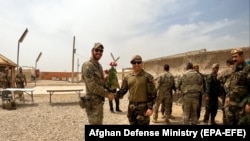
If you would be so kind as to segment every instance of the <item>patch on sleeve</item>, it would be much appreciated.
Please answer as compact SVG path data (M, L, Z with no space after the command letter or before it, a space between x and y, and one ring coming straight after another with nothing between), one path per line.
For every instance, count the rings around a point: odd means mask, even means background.
M92 78L93 77L93 73L92 75L91 71L88 70L86 73L86 77L88 78Z

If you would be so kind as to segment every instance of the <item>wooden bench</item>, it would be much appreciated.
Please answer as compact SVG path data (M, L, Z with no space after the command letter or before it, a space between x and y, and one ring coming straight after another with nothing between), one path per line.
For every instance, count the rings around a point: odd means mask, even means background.
M76 92L74 93L78 94L78 95L80 99L81 93L83 90L84 89L62 89L60 90L47 90L48 94L49 92L50 100L50 105L51 103L51 96L56 92Z

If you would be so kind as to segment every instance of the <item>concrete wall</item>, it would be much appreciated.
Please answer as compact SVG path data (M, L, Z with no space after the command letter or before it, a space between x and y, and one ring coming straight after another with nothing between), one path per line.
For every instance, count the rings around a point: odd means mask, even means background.
M72 72L40 72L40 76L39 79L46 80L55 80L59 81L57 80L64 81L71 81L72 77ZM77 72L74 72L73 75L74 81L77 80Z
M163 73L163 68L164 64L169 64L170 66L170 71L175 75L179 75L183 74L185 66L186 66L187 62L189 62L196 63L200 65L200 72L207 74L211 72L211 67L213 63L219 63L220 65L220 71L222 71L226 66L226 60L231 57L231 49L220 50L214 51L207 51L204 49L200 50L199 50L176 55L158 58L156 58L149 60L144 60L144 69L146 70L155 76L159 75L159 74ZM242 48L244 52L244 56L246 61L250 60L250 47L240 47Z

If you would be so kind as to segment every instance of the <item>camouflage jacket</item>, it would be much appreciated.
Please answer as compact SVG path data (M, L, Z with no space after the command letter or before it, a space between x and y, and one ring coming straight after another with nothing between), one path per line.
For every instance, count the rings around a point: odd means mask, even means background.
M15 78L15 82L18 83L26 83L26 76L22 73L17 73Z
M192 70L188 70L187 72L183 74L180 80L179 86L179 90L180 89L182 94L184 95L188 93L201 93L203 88L202 89L203 85L203 79L200 74L199 75L196 71Z
M173 89L175 92L176 90L174 76L173 77L172 73L168 72L165 72L165 73L161 75L156 79L158 84L157 88L158 92L158 95L161 95L172 94Z
M10 76L7 75L9 74L3 73L0 77L0 82L3 88L9 88L11 84L11 80Z
M108 93L106 89L104 87L104 76L103 69L100 63L96 62L92 57L89 61L85 62L82 66L82 79L84 80L86 88L86 94L93 94L98 95L103 97L107 97Z
M227 95L230 99L230 102L242 103L240 102L244 101L248 101L249 104L250 102L250 65L248 65L245 61L243 64L236 66L236 64L233 68L233 71L231 75L230 76L229 85L228 87L229 91ZM247 99L249 100L246 100Z

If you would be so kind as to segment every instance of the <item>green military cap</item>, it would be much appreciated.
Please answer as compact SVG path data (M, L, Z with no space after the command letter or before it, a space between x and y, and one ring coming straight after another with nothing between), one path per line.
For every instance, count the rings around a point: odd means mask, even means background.
M93 49L101 48L104 49L104 47L101 43L97 42L96 44L95 42Z
M135 61L142 61L142 59L140 55L134 55L136 56L132 57L131 62L130 60L131 63Z
M218 68L220 66L218 65L220 64L216 63L212 65L212 68Z
M239 48L231 50L231 55L235 54L236 53L243 53L243 50Z

